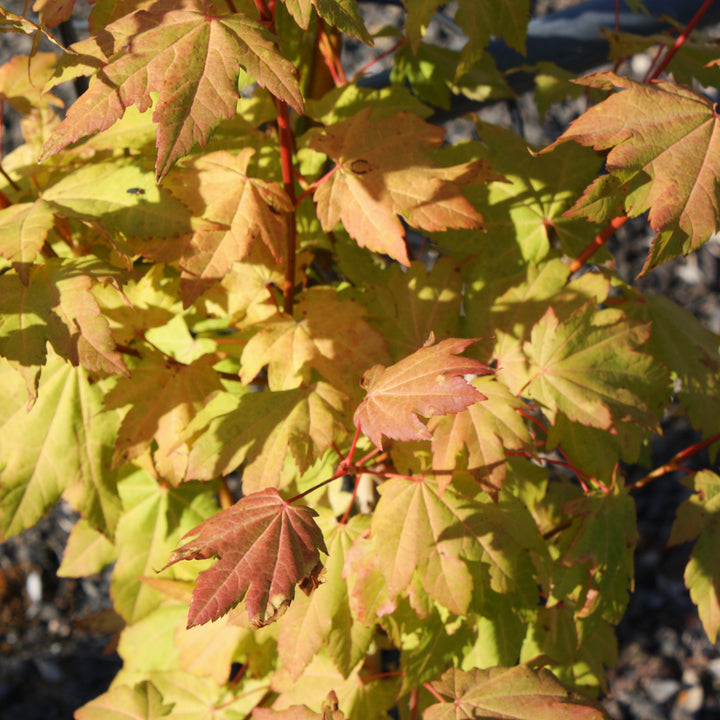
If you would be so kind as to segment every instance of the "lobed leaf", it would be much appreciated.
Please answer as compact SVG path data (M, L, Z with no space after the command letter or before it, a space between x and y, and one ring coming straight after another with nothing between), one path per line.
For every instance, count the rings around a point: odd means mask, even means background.
M188 628L216 620L247 596L246 605L251 623L258 628L271 623L284 613L294 597L296 584L308 594L319 584L322 567L318 551L327 552L322 534L314 521L315 511L303 506L292 506L281 498L275 489L271 488L241 498L235 505L205 521L183 537L195 537L173 553L165 568L182 560L218 557L218 562L199 576L188 618Z
M685 570L685 581L693 601L697 606L702 624L711 642L715 642L720 631L720 572L716 561L720 538L720 478L715 473L705 470L682 482L694 492L679 506L669 541L670 545L696 540L688 563Z
M549 308L540 322L533 328L530 341L525 343L524 351L533 363L530 380L522 394L541 402L552 423L557 412L561 411L570 419L592 427L609 430L615 421L631 421L652 429L657 423L652 400L647 397L651 378L661 379L665 372L651 357L635 350L648 338L649 328L608 311L593 320L596 310L589 302L574 312L565 322L559 322L553 308Z
M432 333L425 346L390 367L374 366L363 375L362 385L368 394L355 411L354 422L378 448L382 448L382 436L399 440L424 440L433 438L430 432L419 419L418 414L426 417L460 412L470 405L486 398L462 376L470 374L486 375L493 371L480 361L455 356L477 341L451 338L434 344Z
M598 720L609 717L598 702L571 690L557 680L548 669L542 668L536 670L524 665L511 668L497 667L484 670L463 671L455 669L448 670L439 681L431 683L435 691L451 700L433 705L424 712L424 720L460 720L464 718L516 720Z
M259 22L242 14L216 15L194 0L187 0L178 7L176 0L161 0L151 6L116 20L105 28L106 37L113 37L115 54L111 54L92 80L89 89L69 108L68 115L42 149L41 160L83 137L108 128L121 117L128 106L136 105L141 112L152 106L151 92L159 93L152 120L158 125L156 177L162 179L176 159L188 154L195 143L205 144L221 120L235 114L241 68L247 70L254 80L298 111L302 110L302 101L293 67L274 46L273 37ZM128 47L122 50L125 37Z
M474 182L484 182L500 178L482 161L473 161L447 168L439 167L427 154L441 144L444 132L413 114L403 112L389 118L371 118L372 109L364 109L349 119L330 126L312 136L309 147L328 156L337 164L335 170L314 192L318 216L324 230L330 232L340 222L361 247L387 254L404 265L410 265L404 241L405 232L398 215L402 216L409 224L432 232L453 228L482 228L482 217L462 194L462 186Z
M585 194L568 213L607 222L623 205L627 214L637 216L649 209L649 223L657 234L642 273L681 253L687 254L707 241L720 225L717 178L720 173L720 124L712 102L689 89L666 81L642 84L606 71L578 79L579 84L604 90L622 89L574 120L558 140L542 152L552 150L558 143L572 139L601 151L609 150L605 164L611 176L602 176L586 189Z

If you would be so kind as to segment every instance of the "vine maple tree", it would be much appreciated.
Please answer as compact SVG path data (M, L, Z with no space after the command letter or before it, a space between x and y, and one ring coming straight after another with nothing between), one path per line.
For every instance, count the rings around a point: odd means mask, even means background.
M3 540L33 525L62 497L83 516L70 535L60 575L90 575L113 563L111 591L123 666L109 691L76 711L80 720L121 715L137 717L380 718L395 706L403 717L601 718L606 668L616 660L613 627L623 616L633 584L634 503L620 463L648 460L648 442L667 410L685 414L705 438L637 483L648 483L720 438L720 340L686 311L663 297L645 296L617 275L604 242L629 217L647 212L656 235L643 272L702 245L718 229L717 114L712 101L672 77L712 79L720 62L714 44L699 55L687 31L644 83L607 70L567 83L567 73L546 63L537 69L539 106L588 90L595 102L550 147L533 149L512 130L476 121L477 139L448 144L429 104L448 107L453 92L477 100L512 92L485 49L493 35L524 52L529 0L464 0L454 16L468 38L460 51L431 45L425 31L442 3L407 0L404 25L386 33L398 39L391 85L375 91L347 78L338 54L343 33L373 46L355 0L96 0L87 38L63 49L48 30L71 15L73 2L42 0L37 22L0 8L2 30L50 39L52 50L16 57L0 69L0 99L23 114L24 143L0 163L0 532ZM696 541L685 579L711 640L719 631L716 510L720 479L708 469L685 480L693 495L680 507L670 542ZM89 88L59 118L56 85L90 75ZM613 53L643 52L651 41L615 32Z

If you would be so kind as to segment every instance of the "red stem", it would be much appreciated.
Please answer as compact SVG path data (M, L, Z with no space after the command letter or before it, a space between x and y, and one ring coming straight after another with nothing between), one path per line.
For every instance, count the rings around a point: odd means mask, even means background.
M277 122L280 147L282 177L284 188L293 206L293 210L288 213L285 278L283 289L283 311L289 315L293 313L295 286L296 248L296 226L295 209L296 205L294 183L293 158L294 140L289 119L289 111L287 103L275 98L277 113Z
M581 268L593 254L599 250L607 241L629 218L625 216L619 216L612 219L608 224L570 264L570 273L572 274Z
M648 81L656 79L664 70L682 45L683 45L692 31L697 25L704 15L714 2L714 0L705 0L694 16L690 21L682 33L676 38L675 42L651 76Z
M705 440L698 442L683 450L678 452L673 458L660 467L652 471L631 486L633 490L640 488L657 478L670 472L681 470L685 472L690 472L692 471L682 467L682 463L691 457L697 454L711 445L720 440L720 432Z
M409 720L417 720L418 713L419 707L419 689L416 687L411 691L409 701Z
M356 71L353 77L353 82L362 75L375 64L386 57L394 53L408 41L404 38L388 50L382 53Z

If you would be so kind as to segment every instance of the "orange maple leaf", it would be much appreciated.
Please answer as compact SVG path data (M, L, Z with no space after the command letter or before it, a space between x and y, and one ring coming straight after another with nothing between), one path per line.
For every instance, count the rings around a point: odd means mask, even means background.
M623 205L627 214L634 217L648 210L650 226L660 234L656 237L643 273L681 253L686 254L702 245L720 227L720 208L717 179L720 174L720 120L711 101L687 88L665 81L644 84L607 72L599 72L576 81L580 84L605 90L619 88L623 91L613 94L575 120L557 141L541 152L548 152L561 142L571 139L597 150L608 150L606 165L610 175L603 175L592 183L566 216L580 216L599 221L609 221Z
M312 138L310 147L329 156L336 162L336 169L314 192L318 216L324 230L332 231L339 221L360 246L385 254L406 265L410 265L404 241L405 232L398 214L411 225L432 232L455 228L483 228L483 217L462 194L462 185L503 179L490 170L486 160L477 160L450 167L440 167L429 156L429 151L441 146L445 130L427 123L418 116L410 113L400 113L388 118L372 119L369 107L347 120L325 128Z

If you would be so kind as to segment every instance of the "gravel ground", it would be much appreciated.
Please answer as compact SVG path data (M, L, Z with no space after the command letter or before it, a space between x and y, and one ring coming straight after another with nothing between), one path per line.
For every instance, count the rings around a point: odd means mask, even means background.
M71 718L73 710L104 691L121 665L119 657L108 646L110 635L95 632L107 628L109 601L109 573L81 580L56 578L67 535L76 517L62 502L39 525L0 545L0 717L4 720L65 720ZM665 548L677 505L688 495L675 476L666 476L635 492L640 537L636 557L636 587L625 618L617 630L620 649L618 666L609 673L610 693L604 704L615 720L720 720L720 651L706 638L681 577L690 547ZM667 263L638 284L645 291L662 292L693 311L712 331L720 333L720 242L710 242L693 256ZM643 220L627 222L612 242L619 272L631 282L642 265L651 236ZM521 98L517 105L529 140L538 143L549 140L557 126L566 123L578 110L571 105L558 107L547 125L539 123L530 98ZM664 436L655 442L653 464L657 466L698 438L685 424L673 418L664 424ZM16 118L8 114L3 121L3 151L18 141ZM536 10L544 13L579 1L538 0ZM506 105L485 111L493 121L513 122ZM0 62L5 62L18 46L8 46L6 34L0 47ZM707 455L692 459L694 468L710 467ZM629 468L630 477L641 477L645 470Z

